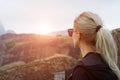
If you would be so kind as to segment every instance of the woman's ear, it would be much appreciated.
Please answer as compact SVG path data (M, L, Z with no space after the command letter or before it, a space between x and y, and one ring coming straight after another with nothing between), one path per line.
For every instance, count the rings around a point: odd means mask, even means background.
M77 33L77 36L80 42L81 39L81 33Z
M80 48L81 35L80 33L73 33L73 43L75 48Z

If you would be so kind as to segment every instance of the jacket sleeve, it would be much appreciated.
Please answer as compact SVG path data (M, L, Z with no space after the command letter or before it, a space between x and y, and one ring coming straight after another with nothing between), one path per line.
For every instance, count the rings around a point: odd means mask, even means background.
M87 77L86 71L87 73L86 69L85 69L82 67L77 67L73 72L72 76L72 80L88 80Z

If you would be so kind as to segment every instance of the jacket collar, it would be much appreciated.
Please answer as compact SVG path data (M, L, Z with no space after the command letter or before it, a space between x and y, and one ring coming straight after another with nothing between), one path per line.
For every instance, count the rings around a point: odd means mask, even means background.
M84 65L92 66L93 65L102 65L106 64L106 63L102 57L99 53L91 52L89 52L86 56L85 55L81 61ZM78 63L79 65L79 62Z

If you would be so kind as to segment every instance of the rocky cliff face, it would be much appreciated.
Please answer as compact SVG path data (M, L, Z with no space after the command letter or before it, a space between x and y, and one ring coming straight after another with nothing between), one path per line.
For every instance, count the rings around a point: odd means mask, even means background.
M0 71L0 80L52 80L54 79L54 75L56 72L60 72L72 67L75 63L76 62L75 58L78 59L79 57L79 49L74 49L72 44L72 40L70 37L66 36L50 36L30 34L5 34L0 36L0 57L0 62L1 66ZM57 54L59 55L56 55Z
M75 65L76 61L74 58L62 55L57 55L41 60L37 60L30 63L24 65L18 66L17 67L12 69L12 68L8 70L4 70L3 72L0 72L0 80L54 80L54 75L56 72L60 72L73 67Z
M0 37L2 43L0 43L1 47L0 45L0 51L1 49L0 53L2 53L1 64L4 65L14 62L19 61L23 61L27 63L31 62L32 61L37 59L41 59L46 58L55 54L62 54L71 56L77 59L79 54L79 49L74 49L72 43L71 38L63 36L55 37L57 36L46 36L31 34L5 34Z
M0 66L2 66L4 60L3 57L4 56L6 52L4 51L6 51L6 47L4 43L4 41L0 40Z
M118 64L120 69L120 28L118 28L113 30L112 29L112 34L116 42L118 50Z

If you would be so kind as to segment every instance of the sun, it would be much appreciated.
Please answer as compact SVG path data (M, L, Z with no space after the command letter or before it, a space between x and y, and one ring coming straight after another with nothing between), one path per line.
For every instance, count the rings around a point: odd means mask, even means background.
M51 27L49 25L45 24L41 25L40 24L39 33L42 34L47 34L51 31Z

